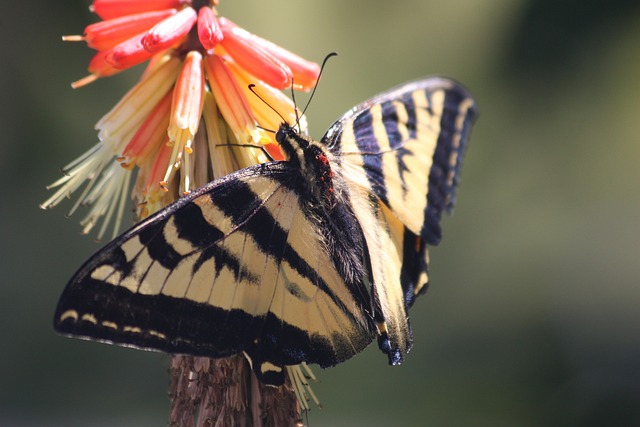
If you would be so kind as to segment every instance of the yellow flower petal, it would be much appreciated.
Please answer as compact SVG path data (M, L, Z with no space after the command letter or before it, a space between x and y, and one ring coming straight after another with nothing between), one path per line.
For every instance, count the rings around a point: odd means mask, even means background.
M198 128L203 106L205 85L202 55L196 51L192 51L187 54L173 92L172 108L168 133L170 140L183 146L192 140Z
M99 139L109 146L117 154L122 152L124 146L153 109L174 83L179 72L181 61L177 58L168 55L165 60L159 63L156 68L130 90L111 111L106 114L96 125Z

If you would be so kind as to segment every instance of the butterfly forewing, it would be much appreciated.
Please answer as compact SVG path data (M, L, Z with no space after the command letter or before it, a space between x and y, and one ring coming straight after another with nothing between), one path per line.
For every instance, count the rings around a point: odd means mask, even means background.
M459 172L470 130L477 113L473 99L460 85L444 78L429 78L406 84L377 96L355 108L332 126L323 139L334 153L338 154L347 177L356 183L366 187L391 208L395 215L415 234L426 238L430 244L438 244L441 235L439 221L442 210L452 210L459 177Z
M326 366L335 365L362 350L373 338L373 325L363 308L371 303L367 290L361 282L346 283L337 270L323 241L323 234L332 232L307 213L296 189L296 170L281 162L247 169L214 182L146 220L99 252L85 264L71 281L61 299L56 315L56 328L63 333L145 348L213 357L221 357L245 351L253 361L254 369L260 378L271 383L282 383L284 366L306 361Z

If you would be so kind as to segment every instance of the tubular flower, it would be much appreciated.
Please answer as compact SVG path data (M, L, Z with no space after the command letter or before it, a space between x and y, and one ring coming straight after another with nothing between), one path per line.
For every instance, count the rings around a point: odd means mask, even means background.
M103 147L91 151L77 160L62 179L53 184L58 190L42 207L53 207L86 182L87 187L78 204L87 205L99 199L88 198L94 186L101 183L100 176L114 158L126 170L140 169L132 195L142 207L138 213L148 214L215 177L252 164L282 157L273 135L263 129L277 130L280 120L271 107L292 122L297 120L293 102L278 90L292 87L308 91L315 83L319 72L319 66L244 30L230 20L218 17L214 3L191 0L95 0L90 8L105 20L88 26L82 36L64 36L67 41L83 41L98 51L89 64L90 75L73 83L72 87L80 87L102 77L110 76L149 59L149 64L138 83L95 125ZM97 219L110 213L108 209L94 209L83 230L89 232ZM210 176L200 171L199 158L208 160L214 175ZM201 150L195 150L198 131L203 132ZM267 103L248 91L248 84L255 84L255 90ZM169 197L161 196L160 192L173 192ZM110 192L115 197L120 197L121 192ZM218 161L226 157L235 161ZM200 126L203 117L207 126ZM100 200L105 203L105 192ZM302 129L306 122L300 119ZM98 237L103 237L104 227Z
M84 233L88 233L102 220L98 233L99 240L105 235L110 221L114 223L113 236L117 234L127 199L135 199L139 218L144 218L207 182L241 168L272 159L283 158L274 134L281 121L280 115L306 132L306 120L296 111L292 101L279 90L292 88L307 91L317 83L320 67L268 41L250 33L217 14L217 0L94 0L91 9L103 20L86 27L83 35L62 37L67 41L85 41L96 53L89 63L89 75L73 83L72 87L77 88L144 62L149 61L140 79L96 125L100 142L62 170L65 175L47 188L56 188L55 193L40 206L45 209L54 207L84 185L83 190L71 209L70 215L81 206L89 207L88 215L81 221ZM310 374L298 367L289 367L289 374L301 407L308 408L308 396L315 398L305 382ZM185 372L185 364L175 371ZM130 184L136 171L135 185Z

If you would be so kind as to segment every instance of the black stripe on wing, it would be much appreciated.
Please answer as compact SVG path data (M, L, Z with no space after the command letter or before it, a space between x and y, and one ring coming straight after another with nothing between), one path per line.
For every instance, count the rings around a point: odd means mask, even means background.
M458 85L455 89L445 91L445 98L440 121L440 131L429 176L429 185L427 209L425 213L425 221L421 235L425 237L428 243L436 245L440 242L442 236L439 224L442 212L451 213L455 204L457 190L460 179L460 173L472 126L477 116L477 110L473 104L468 104L472 100L469 94Z
M371 110L367 109L358 114L353 122L353 131L355 142L361 153L379 153L381 148L375 135L374 129L375 123L372 115ZM369 156L363 154L364 165L364 169L371 186L372 191L384 202L388 204L387 194L385 183L380 174L382 170L382 157L377 155Z

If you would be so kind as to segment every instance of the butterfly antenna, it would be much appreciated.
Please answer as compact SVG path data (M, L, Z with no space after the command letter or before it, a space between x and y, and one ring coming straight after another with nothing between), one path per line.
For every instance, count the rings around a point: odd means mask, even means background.
M298 132L301 132L300 126L299 121L300 123L300 117L301 117L298 113L297 102L295 98L294 83L294 78L292 77L290 89L291 91L291 96L294 107L294 111L296 118L295 126L297 126L298 130Z
M274 161L275 160L271 154L267 151L264 145L260 144L257 145L253 144L242 144L232 143L228 143L226 144L216 144L215 147L236 147L253 148L261 150L270 161ZM271 132L275 132L273 131L267 130L267 131Z
M327 62L331 57L337 56L337 52L332 52L327 55L322 62L320 71L318 75L318 78L306 105L301 114L303 117L305 113L310 104L311 101L314 95L319 84L322 73ZM297 115L297 109L296 111L296 117Z
M266 128L259 125L256 125L256 127L264 131L275 134L276 132L275 130L269 129Z
M256 85L252 83L248 85L248 89L259 99L266 105L271 109L286 123L287 121L279 112L262 97L257 93L254 89ZM262 129L267 130L267 129L262 128ZM275 131L270 131L273 132Z

